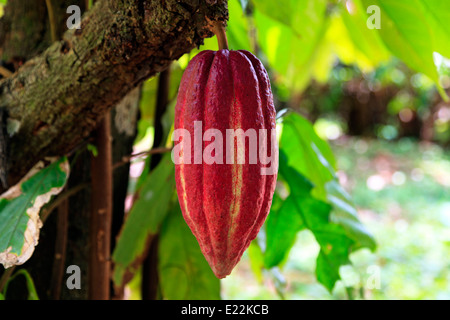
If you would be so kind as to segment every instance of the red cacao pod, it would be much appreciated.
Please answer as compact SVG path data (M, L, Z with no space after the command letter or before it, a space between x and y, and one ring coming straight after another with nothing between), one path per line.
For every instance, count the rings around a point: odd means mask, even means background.
M183 75L178 94L175 115L175 133L182 129L190 134L174 134L174 140L179 141L173 152L180 157L175 166L176 187L180 206L185 220L198 241L203 254L217 277L223 278L230 274L251 242L257 235L269 212L276 183L278 164L278 151L276 143L275 127L276 116L268 74L260 61L251 53L243 50L233 51L224 49L217 51L202 51L191 60ZM228 134L237 129L242 129L241 133L249 133L243 142ZM256 133L258 142L258 153L250 144L251 132ZM220 140L225 137L229 138L220 150ZM255 163L255 153L260 156ZM207 154L215 161L206 159ZM262 137L265 130L266 140ZM267 172L263 175L264 167Z

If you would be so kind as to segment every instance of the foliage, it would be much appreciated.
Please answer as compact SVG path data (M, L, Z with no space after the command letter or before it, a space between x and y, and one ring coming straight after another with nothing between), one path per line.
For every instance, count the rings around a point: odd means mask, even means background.
M173 201L171 209L163 223L160 230L159 257L159 262L158 266L161 283L162 295L165 299L220 299L220 282L214 275L211 269L200 250L197 241L185 222L182 216L178 201Z
M11 276L6 283L2 293L0 293L0 300L5 300L4 298L7 294L8 287L13 281L16 278L21 275L25 278L27 290L28 290L28 300L39 300L39 298L35 287L34 282L31 276L26 269L20 269Z
M123 286L125 279L130 280L137 271L142 258L146 252L149 239L158 232L161 224L168 212L171 200L173 198L175 185L174 176L174 166L170 159L170 156L166 156L152 173L147 176L142 186L138 191L137 199L128 215L120 235L120 240L114 251L113 257L114 265L113 280L117 286Z
M341 1L336 3L323 0L307 1L290 1L288 6L271 5L272 1L254 0L254 17L262 52L266 57L269 65L276 73L275 84L288 88L292 91L302 91L312 78L323 82L327 80L336 57L345 64L355 64L363 70L368 71L388 60L391 54L398 57L411 68L426 75L435 82L440 93L445 97L439 79L438 71L433 59L433 52L437 52L446 57L450 57L448 46L449 35L445 22L445 3L434 1L421 1L407 2L399 0L386 2L375 2L355 0ZM380 8L381 29L369 29L366 24L369 16L365 9L374 4ZM289 12L288 19L281 19L286 16L285 9Z
M23 263L30 258L39 237L39 230L42 224L39 217L40 210L46 203L50 201L51 197L58 194L63 188L67 180L69 171L69 166L66 157L63 157L44 168L42 162L35 166L22 181L12 187L0 197L0 243L0 261L6 268Z
M291 225L286 231L290 233L288 246L281 246L277 243L273 244L270 240L280 237L280 233L270 234L271 228L266 229L267 247L268 257L276 251L278 256L286 255L288 250L293 245L295 231L306 229L311 230L321 248L317 260L316 272L318 280L331 291L339 277L339 267L349 263L349 253L358 248L365 247L375 250L375 240L359 221L357 215L350 198L339 185L333 168L330 162L334 163L331 150L327 144L316 135L311 124L301 117L295 114L288 114L283 119L283 126L280 144L280 163L279 174L286 183L289 194L279 206L279 211L273 215L280 220L280 215L299 215L289 218L301 220ZM273 267L280 264L281 259L269 259L265 256L265 267ZM271 227L271 219L266 223ZM297 230L292 229L297 225Z
M335 288L331 294L316 283L314 277L315 259L320 249L312 233L306 230L300 231L283 266L283 274L286 282L283 289L284 299L343 299L347 297L346 287L353 287L353 298L358 299L448 299L450 291L449 274L450 239L448 232L450 224L449 204L450 190L450 152L435 144L421 143L409 137L396 141L343 136L331 143L339 169L338 174L345 189L349 191L360 214L361 219L377 240L377 250L375 255L368 250L359 250L351 255L352 266L341 267L340 272L342 280L337 283ZM249 251L234 274L222 282L224 299L277 299L277 293L274 287L274 279L267 274L257 282L248 275L251 259ZM377 268L379 272L379 286L370 280ZM242 290L243 286L249 290Z

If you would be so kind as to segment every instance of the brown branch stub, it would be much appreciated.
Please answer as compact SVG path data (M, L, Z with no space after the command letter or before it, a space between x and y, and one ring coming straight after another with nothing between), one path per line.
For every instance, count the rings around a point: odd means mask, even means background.
M66 199L58 206L57 215L57 233L55 245L55 249L50 288L51 295L54 300L60 300L61 292L62 287L64 282L66 255L67 250L66 248L67 244L68 232L68 225L69 203L68 199Z
M172 148L161 147L159 148L154 148L147 151L145 151L137 153L122 157L121 161L113 164L113 170L117 169L123 165L128 163L134 159L139 157L143 157L156 154L160 154L170 152L172 151Z
M101 122L99 126L94 132L95 141L98 151L98 156L92 156L91 162L92 186L91 202L92 208L90 223L90 251L89 274L89 296L91 300L110 300L110 276L111 266L110 259L112 211L113 189L112 155L111 134L111 121L110 114L107 114Z
M217 39L218 43L219 50L227 50L229 49L228 44L228 42L226 34L225 27L223 23L219 21L214 21L213 24L213 31Z
M51 34L51 38L52 42L57 41L58 38L57 31L56 19L55 14L53 8L52 0L46 0L46 4L48 15L50 26Z
M0 293L2 293L8 281L12 275L14 271L16 268L16 266L12 266L12 267L5 269L4 272L0 278Z
M7 78L13 75L13 72L12 72L6 68L0 65L0 75L4 77L5 78Z
M55 43L39 56L27 62L10 78L0 80L0 108L7 110L8 118L20 125L18 132L12 133L10 149L8 180L10 185L17 181L37 161L45 156L65 154L86 138L106 112L128 92L146 79L165 69L170 63L201 44L204 38L212 36L207 19L225 21L228 17L226 0L209 1L181 0L156 1L106 0L97 3L83 18L80 30L68 30L61 41ZM49 125L38 132L32 131L40 121Z

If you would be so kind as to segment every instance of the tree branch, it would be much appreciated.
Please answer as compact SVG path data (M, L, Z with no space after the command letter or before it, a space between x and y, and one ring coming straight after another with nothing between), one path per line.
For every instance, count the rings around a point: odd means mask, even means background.
M192 0L143 1L129 0L101 0L82 19L81 29L66 32L62 41L55 43L39 56L27 62L12 77L0 81L0 108L6 111L8 123L15 124L9 132L11 136L7 169L9 186L15 184L37 161L48 155L63 155L82 141L93 129L106 112L128 92L144 80L165 69L171 62L202 43L203 38L212 36L211 27L208 21L227 20L227 0L196 1Z
M111 124L109 112L100 123L100 125L95 131L95 142L98 149L98 155L91 158L92 188L92 194L91 199L92 211L90 219L90 251L89 274L89 297L93 300L109 300L110 296L110 255L112 211L113 189L112 157L111 140Z
M0 75L4 77L5 78L11 77L10 76L14 73L12 72L6 68L0 65Z
M60 300L61 291L63 284L64 275L66 258L68 233L68 225L69 203L69 199L65 199L58 207L57 214L57 233L55 245L55 249L50 288L51 295L54 300Z
M58 38L57 31L56 19L55 14L53 8L52 1L50 0L46 0L46 4L48 13L49 23L50 23L51 37L52 42L57 41Z

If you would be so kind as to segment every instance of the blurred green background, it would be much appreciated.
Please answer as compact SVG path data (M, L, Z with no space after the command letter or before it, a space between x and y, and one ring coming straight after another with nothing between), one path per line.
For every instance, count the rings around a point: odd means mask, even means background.
M354 294L354 298L377 299L450 299L450 153L438 145L407 138L392 141L358 138L342 135L331 143L338 161L340 182L352 195L362 221L373 234L378 244L377 250L373 253L366 249L351 254L352 266L341 267L341 275L344 281L338 282L332 295L317 282L314 275L315 259L319 247L309 231L300 232L286 264L280 274L284 288L284 299L344 299L348 298L345 286L353 286L359 289ZM275 286L280 279L268 277L262 282L257 282L250 269L248 255L246 255L233 274L222 281L224 298L234 299L280 299ZM379 274L380 287L375 288L378 283L371 281L371 276ZM250 290L242 290L243 285Z

